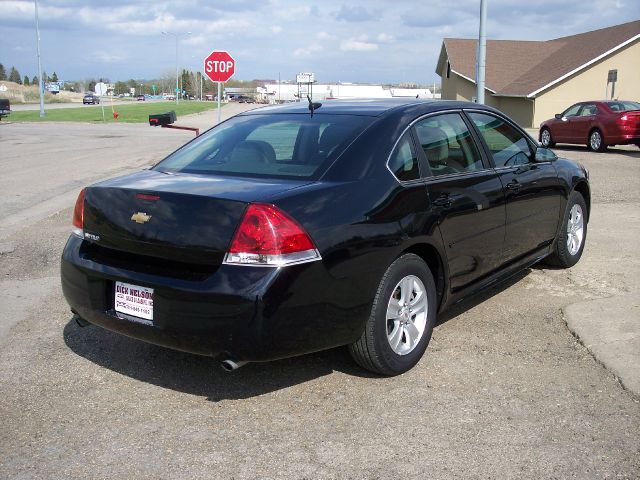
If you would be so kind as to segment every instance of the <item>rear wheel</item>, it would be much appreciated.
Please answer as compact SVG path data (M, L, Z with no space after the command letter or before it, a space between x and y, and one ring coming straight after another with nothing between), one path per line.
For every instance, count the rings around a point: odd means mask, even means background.
M554 252L545 260L548 264L564 268L569 268L576 264L579 260L582 254L584 248L587 232L587 211L586 204L582 195L574 190L571 194L567 203L562 225L554 246Z
M546 148L551 148L555 146L555 143L552 138L550 130L546 127L544 127L541 131L540 135L541 141L542 146Z
M587 146L593 151L601 152L605 151L607 147L602 133L599 129L595 129L591 131L589 137L589 141Z
M349 351L356 362L364 368L376 373L392 376L406 372L418 363L428 345L436 318L436 289L432 274L424 261L415 254L405 254L392 263L385 273L379 285L370 316L360 339L348 347Z

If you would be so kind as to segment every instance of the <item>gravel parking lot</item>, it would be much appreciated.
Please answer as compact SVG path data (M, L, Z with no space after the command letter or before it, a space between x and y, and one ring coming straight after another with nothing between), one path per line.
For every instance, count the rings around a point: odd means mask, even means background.
M482 478L640 478L640 398L617 380L568 329L562 312L568 305L619 297L637 297L640 292L640 248L634 236L640 231L640 152L635 146L594 155L582 147L557 149L557 154L582 161L591 171L593 211L583 260L571 270L529 269L508 283L444 315L419 366L397 378L377 378L356 367L344 348L260 365L251 363L232 374L223 372L216 361L144 344L95 327L79 328L72 320L58 282L59 257L70 230L72 204L81 185L102 177L149 165L192 136L186 132L168 131L137 125L77 125L17 124L1 124L3 189L0 205L0 478L232 478L239 479ZM211 125L215 112L191 121Z

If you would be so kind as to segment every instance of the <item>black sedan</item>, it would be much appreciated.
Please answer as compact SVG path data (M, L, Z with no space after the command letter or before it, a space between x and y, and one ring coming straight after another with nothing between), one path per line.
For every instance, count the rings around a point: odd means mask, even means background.
M74 210L73 231L64 250L61 269L63 292L80 325L90 323L142 340L184 351L216 356L229 371L248 361L265 361L346 345L360 366L386 376L403 373L418 363L430 340L438 312L542 259L559 267L571 267L580 259L585 243L590 205L588 170L537 145L522 129L494 108L464 102L391 100L387 101L332 101L308 106L302 103L251 110L228 120L178 149L151 169L89 186L81 191Z

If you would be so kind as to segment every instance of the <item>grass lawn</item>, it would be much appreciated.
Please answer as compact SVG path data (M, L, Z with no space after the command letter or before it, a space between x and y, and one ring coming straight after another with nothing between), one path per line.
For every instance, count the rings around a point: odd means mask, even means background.
M113 105L113 110L119 113L117 123L147 123L149 114L154 114L166 112L172 110L176 112L177 117L197 113L217 107L217 102L205 102L183 101L177 105L171 101L145 102ZM93 106L85 105L74 108L68 108L46 109L46 118L40 118L39 110L21 111L13 111L8 119L12 121L55 121L78 122L103 122L102 107L104 105L104 117L106 122L115 123L112 111L112 106L106 101L103 105Z

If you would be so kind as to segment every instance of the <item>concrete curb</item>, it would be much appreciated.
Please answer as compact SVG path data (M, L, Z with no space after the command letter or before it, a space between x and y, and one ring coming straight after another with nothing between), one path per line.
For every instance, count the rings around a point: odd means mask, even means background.
M618 378L623 387L636 396L640 398L640 296L633 294L579 302L565 307L563 311L568 328L594 356L602 364Z

